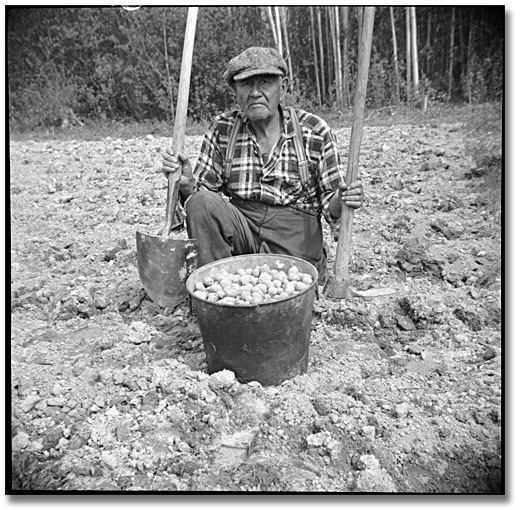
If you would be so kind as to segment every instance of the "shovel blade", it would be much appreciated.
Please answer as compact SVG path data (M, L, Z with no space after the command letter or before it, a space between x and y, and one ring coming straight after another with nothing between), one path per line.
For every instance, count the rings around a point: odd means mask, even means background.
M347 299L355 297L349 285L349 282L336 279L329 279L326 284L323 291L325 295L330 298L339 299Z
M187 297L186 282L188 277L195 268L197 253L196 241L192 239L187 240L167 238L149 235L137 232L136 236L138 273L142 284L149 297L156 303L165 308L172 308L180 304Z
M327 282L324 288L324 292L325 296L336 299L367 298L389 295L395 293L395 290L390 288L377 288L369 289L365 291L352 289L347 281L332 279Z

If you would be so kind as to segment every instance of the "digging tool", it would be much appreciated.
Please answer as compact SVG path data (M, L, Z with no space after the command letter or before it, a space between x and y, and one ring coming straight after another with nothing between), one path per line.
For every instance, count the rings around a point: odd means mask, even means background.
M346 183L350 184L357 179L357 172L363 127L363 121L369 66L375 7L365 7L362 34L362 38L359 57L359 66L357 82L354 100L353 117L348 157ZM371 297L393 293L393 289L371 289L367 291L355 291L350 288L348 274L352 237L353 209L342 203L339 231L334 268L334 278L329 280L325 285L324 292L326 296L334 298Z
M162 306L170 308L177 306L187 297L186 282L187 278L195 266L197 254L195 240L170 237L179 190L180 171L168 173L168 187L166 205L165 223L161 236L157 236L136 232L137 254L137 262L139 275L144 288L152 300ZM181 68L172 144L174 154L184 153L185 133L192 59L198 7L189 7L188 12Z

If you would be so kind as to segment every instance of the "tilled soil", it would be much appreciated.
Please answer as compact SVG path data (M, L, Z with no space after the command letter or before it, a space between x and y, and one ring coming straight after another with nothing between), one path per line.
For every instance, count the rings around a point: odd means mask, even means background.
M162 150L171 142L167 138L111 139L95 142L10 142L11 250L11 341L12 491L194 491L466 493L501 493L502 485L501 217L483 205L479 170L464 150L462 125L431 124L365 129L359 170L367 196L365 206L356 213L350 267L353 289L391 288L394 294L334 301L321 293L314 305L308 372L274 387L239 383L231 370L208 375L201 334L187 302L168 310L153 303L142 289L137 270L135 232L161 233L167 184L159 170ZM188 138L189 155L195 159L202 137ZM332 234L326 226L331 271L336 247ZM336 132L341 147L348 147L348 128Z

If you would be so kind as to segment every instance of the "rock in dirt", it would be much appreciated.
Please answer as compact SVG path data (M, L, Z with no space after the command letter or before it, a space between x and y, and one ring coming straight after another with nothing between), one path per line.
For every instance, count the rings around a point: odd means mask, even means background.
M378 459L372 455L367 454L365 455L361 455L360 462L364 464L364 468L357 477L356 490L362 492L397 492L394 482L386 470L380 466Z
M223 389L231 387L236 381L235 374L231 371L225 369L211 375L209 378L208 384L211 389Z
M103 260L104 262L108 262L115 259L117 254L122 251L123 251L129 248L127 244L126 239L118 239L113 247L106 251L103 256Z
M30 412L35 406L43 400L40 396L36 395L30 395L24 399L20 405L21 410L26 413Z
M403 418L407 416L409 411L409 404L405 402L398 404L395 405L394 411L397 418Z
M431 221L430 225L433 230L441 233L449 240L456 239L460 237L464 232L464 228L458 225L451 225L439 218L435 218Z
M30 443L30 439L28 434L22 431L17 434L12 440L12 448L13 452L18 452L28 447Z

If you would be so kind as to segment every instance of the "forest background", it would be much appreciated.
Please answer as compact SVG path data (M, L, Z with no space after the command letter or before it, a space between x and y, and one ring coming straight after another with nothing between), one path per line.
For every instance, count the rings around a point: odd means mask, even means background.
M11 134L39 130L58 130L91 123L107 122L173 125L187 11L186 7L142 7L136 9L113 7L6 8L7 80L9 130ZM357 59L362 7L356 6L215 6L206 6L199 9L190 92L189 119L190 125L204 126L212 116L234 105L233 95L222 77L227 61L245 48L255 45L278 47L288 63L291 82L289 103L325 116L344 117L351 109L357 73ZM391 7L376 7L366 111L392 115L402 106L423 111L439 105L475 105L502 102L504 89L505 6L465 6Z

